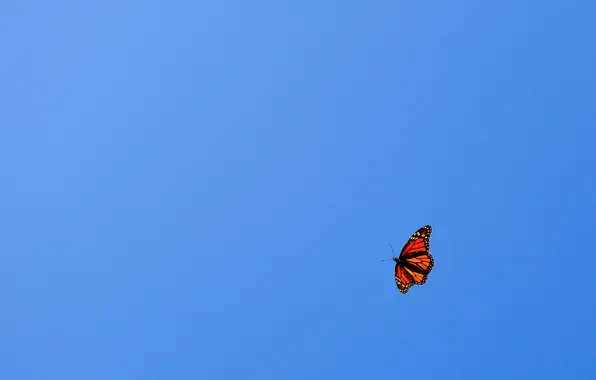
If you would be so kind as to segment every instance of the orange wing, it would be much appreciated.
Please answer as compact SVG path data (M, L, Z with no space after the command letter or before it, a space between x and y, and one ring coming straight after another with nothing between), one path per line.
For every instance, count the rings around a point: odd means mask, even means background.
M432 232L432 226L428 225L421 228L410 237L408 241L402 249L400 254L400 258L404 258L409 256L415 253L422 252L428 252L429 248L429 242L430 236Z
M435 261L429 251L429 241L432 230L431 226L424 226L412 235L402 250L398 259L396 259L395 276L396 283L400 292L404 294L408 292L409 288L415 285L422 285L427 281L428 275L432 269Z
M395 280L398 288L400 292L404 294L408 292L409 288L415 284L414 281L410 275L401 264L397 263L395 269Z

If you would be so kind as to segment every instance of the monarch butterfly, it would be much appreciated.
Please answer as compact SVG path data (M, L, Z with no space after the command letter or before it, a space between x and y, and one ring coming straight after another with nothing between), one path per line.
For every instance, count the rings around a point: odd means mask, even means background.
M430 237L432 230L431 225L426 225L413 234L409 239L401 251L399 256L392 259L396 262L395 271L395 280L398 288L401 293L406 294L413 285L423 285L427 280L428 275L431 271L435 262L429 251Z

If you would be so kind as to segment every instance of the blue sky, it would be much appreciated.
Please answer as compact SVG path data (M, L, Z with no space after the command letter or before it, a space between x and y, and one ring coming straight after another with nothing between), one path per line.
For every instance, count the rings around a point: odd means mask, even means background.
M593 1L392 1L370 2L342 1L171 1L4 2L0 5L1 73L0 148L2 225L0 279L0 379L116 380L145 379L438 379L594 378L595 307L593 214L595 209L595 52L593 48L596 5ZM427 283L400 295L393 279L390 244L399 249L413 232L426 223L434 226L430 245L436 263Z

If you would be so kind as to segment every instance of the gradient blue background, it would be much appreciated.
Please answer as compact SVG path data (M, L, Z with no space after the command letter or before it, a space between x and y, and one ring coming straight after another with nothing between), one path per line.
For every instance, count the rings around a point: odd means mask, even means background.
M0 379L112 380L149 379L595 379L596 353L593 213L595 209L595 1L399 1L189 1L1 2L0 13L2 99L0 103L1 222L0 303ZM426 223L434 227L431 245L436 264L427 284L400 295L393 279L390 245L400 249L410 234Z

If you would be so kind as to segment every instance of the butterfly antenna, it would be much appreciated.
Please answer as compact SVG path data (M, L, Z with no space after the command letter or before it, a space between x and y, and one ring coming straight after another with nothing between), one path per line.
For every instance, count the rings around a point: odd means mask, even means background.
M391 250L392 248L393 255L393 259L391 259L381 260L381 262L387 261L391 261L394 260L395 256L395 254L391 244L390 243Z

